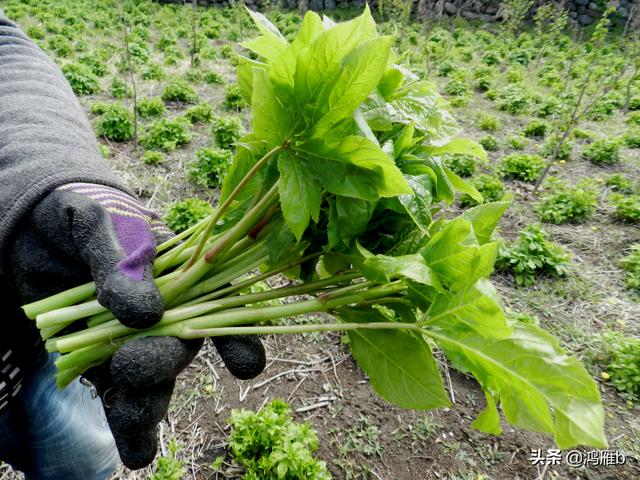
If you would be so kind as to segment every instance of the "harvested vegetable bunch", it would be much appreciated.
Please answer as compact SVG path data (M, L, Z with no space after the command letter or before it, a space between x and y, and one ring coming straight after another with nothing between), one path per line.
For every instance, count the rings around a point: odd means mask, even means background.
M536 327L506 320L495 289L487 278L493 270L498 245L491 234L508 205L504 202L482 204L454 218L446 218L440 206L453 202L456 190L482 202L481 195L446 167L441 158L449 153L486 157L481 147L468 139L452 139L458 131L455 121L443 108L434 87L394 63L393 38L379 35L368 8L359 18L338 25L309 11L291 44L264 16L250 11L261 35L243 45L260 59L241 58L238 67L239 90L252 107L252 132L240 139L233 164L224 181L219 205L211 216L160 246L154 274L167 309L159 324L147 330L137 330L124 326L94 299L95 288L91 283L24 307L29 317L35 318L50 351L59 352L57 380L61 388L91 366L104 362L123 343L140 336L165 335L187 339L223 335L347 330L353 355L381 397L402 407L424 409L450 405L431 348L441 349L457 369L473 374L486 392L487 406L472 425L485 432L500 433L498 404L507 420L516 425L553 435L560 449L581 444L604 447L603 412L596 384L577 360L566 355L551 336ZM248 287L283 272L300 280L295 285L240 295ZM276 319L324 311L336 318L330 323L293 325L271 324ZM311 299L282 304L259 304L264 301L304 294ZM64 329L77 321L85 327L63 335Z

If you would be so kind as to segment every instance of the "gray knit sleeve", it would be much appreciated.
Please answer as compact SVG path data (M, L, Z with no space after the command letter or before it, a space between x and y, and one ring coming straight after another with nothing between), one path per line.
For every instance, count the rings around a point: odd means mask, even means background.
M99 183L122 188L100 154L94 134L71 88L58 67L13 23L8 20L0 9L0 276L5 253L12 232L22 217L31 210L36 203L55 188L69 182L80 181Z

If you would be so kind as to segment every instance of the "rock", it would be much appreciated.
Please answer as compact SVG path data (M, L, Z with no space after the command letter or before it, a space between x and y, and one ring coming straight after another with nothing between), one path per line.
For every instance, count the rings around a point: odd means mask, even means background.
M580 6L584 6L588 5L589 1L590 0L574 0L575 5Z
M588 4L588 8L591 10L598 11L600 10L600 8L597 3L593 2L591 2Z
M569 13L569 17L573 19L577 19L576 18L578 15L579 14L575 11L570 11Z
M309 9L315 11L321 11L323 8L323 4L322 0L309 0Z
M593 19L588 15L583 13L578 16L577 20L581 25L586 26L591 24L592 22L593 24Z
M447 14L452 15L456 14L457 13L457 9L454 3L450 2L445 2L444 5L444 10Z
M336 8L336 0L324 0L324 8L327 9L331 10Z
M618 15L623 18L624 18L628 17L629 13L627 9L624 7L620 6L617 11Z

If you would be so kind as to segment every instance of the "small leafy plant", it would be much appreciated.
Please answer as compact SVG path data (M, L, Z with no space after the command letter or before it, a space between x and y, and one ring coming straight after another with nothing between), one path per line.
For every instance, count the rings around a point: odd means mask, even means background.
M166 455L161 456L156 460L155 465L154 472L150 478L150 480L182 480L187 473L184 462L178 458L178 453L182 447L173 438L167 445L168 451Z
M556 179L549 178L549 190L535 208L541 221L551 223L558 224L570 222L582 222L591 217L595 210L596 204L597 190L592 180L584 180L573 186Z
M609 175L605 181L605 185L609 187L614 191L618 192L622 194L629 194L633 193L636 189L636 185L633 180L622 174L617 173L615 174Z
M547 132L548 125L545 121L534 120L529 123L524 127L523 131L523 135L528 138L539 138L544 137Z
M566 275L569 266L570 256L562 247L549 240L545 231L539 225L531 224L522 230L518 240L511 245L503 246L500 250L497 265L500 269L512 272L518 286L530 286L534 284L538 276L560 277Z
M229 85L225 92L225 97L223 103L224 108L231 111L239 111L248 106L248 104L242 94L239 85Z
M500 178L494 175L486 174L481 174L472 178L469 182L483 197L485 202L496 202L502 199L505 194L505 188ZM479 202L468 194L462 194L460 197L459 202L462 207L479 205Z
M199 98L197 93L194 88L187 83L181 80L174 80L163 89L162 95L162 99L166 101L188 103L194 104L198 102Z
M510 85L500 92L497 97L497 105L499 110L506 111L513 114L517 114L522 113L528 109L531 102L530 98L522 88L518 86Z
M192 124L201 123L208 123L212 121L214 113L211 105L205 102L202 102L198 104L191 107L186 111L184 115Z
M69 63L62 67L62 72L76 95L90 95L98 92L100 88L97 76L85 65L78 63Z
M213 212L213 208L210 203L198 198L189 198L184 200L171 203L165 209L163 219L167 226L176 233L180 233L188 229L207 217Z
M600 336L600 347L602 351L600 361L605 364L606 372L608 378L616 389L626 395L632 400L640 400L640 339L636 338L626 337L617 332L609 331Z
M509 145L512 149L520 151L525 149L528 143L528 141L525 137L519 136L512 136L508 138L508 143Z
M620 221L630 223L636 224L640 223L640 195L632 195L626 196L618 194L611 195L611 200L615 208L614 216Z
M556 136L552 136L541 148L540 153L543 157L549 158L555 155L555 160L564 161L570 160L573 152L574 145L572 141L566 139L560 143L560 138Z
M143 118L147 118L158 117L163 115L165 111L165 107L164 103L160 97L156 97L150 98L146 97L139 100L137 104L137 110L139 115Z
M498 140L493 136L491 134L480 139L479 142L486 151L497 151L499 148Z
M628 288L640 291L640 243L636 243L631 246L629 254L622 258L621 263L622 268L626 271L626 284Z
M204 83L212 85L223 85L225 82L224 77L219 73L215 71L206 71L203 76L203 79Z
M494 132L500 129L500 121L496 116L484 113L483 113L478 120L477 125L479 129L485 131L490 132Z
M191 141L192 135L189 130L190 122L182 117L171 120L167 119L160 119L147 128L140 140L141 145L148 150L161 150L165 152L169 152L174 150L178 147L187 144Z
M232 430L228 438L229 446L233 459L246 470L243 479L269 479L296 480L300 479L319 480L328 480L332 478L324 463L313 456L319 445L316 432L309 424L293 422L288 404L280 400L273 400L257 412L246 410L233 410L229 419Z
M241 136L242 132L242 126L239 118L230 116L223 117L219 117L213 120L211 131L217 146L223 149L232 149Z
M147 165L158 165L164 162L165 158L164 154L159 151L147 151L143 153L142 159L143 163Z
M595 141L585 148L582 154L582 157L594 164L599 166L616 164L620 162L620 151L619 153L620 146L618 141L614 140L601 139Z
M195 184L210 188L216 188L221 186L223 178L229 168L232 158L232 154L230 151L210 148L203 148L195 151L195 159L187 165L187 178Z
M448 167L455 173L461 177L469 177L474 174L477 168L477 164L476 160L473 156L469 155L465 155L457 154L449 157L446 162Z
M623 136L623 142L626 147L634 149L640 149L640 129L629 129Z
M119 103L115 103L108 106L97 120L95 129L97 135L113 141L124 142L132 139L134 135L134 123L133 114L123 105Z
M125 81L118 77L114 77L110 85L110 90L111 96L117 99L123 99L132 96L132 90Z
M511 154L504 157L501 161L498 169L501 176L507 179L514 179L528 182L532 182L536 180L545 168L545 161L540 155L515 154Z

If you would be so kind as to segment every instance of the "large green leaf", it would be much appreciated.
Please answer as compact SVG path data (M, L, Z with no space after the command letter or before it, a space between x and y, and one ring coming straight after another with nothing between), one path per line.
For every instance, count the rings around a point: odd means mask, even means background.
M563 449L583 445L604 449L607 445L603 428L604 414L597 385L577 359L569 356L559 347L555 339L539 328L519 323L513 325L513 332L510 337L502 339L489 338L466 326L442 321L427 327L428 335L435 339L457 368L472 373L486 391L500 402L505 418L512 424L536 431L554 435L558 447ZM497 415L489 413L481 416L480 425L484 431L498 430Z
M389 101L389 108L392 118L396 122L406 124L413 123L417 129L426 134L430 140L439 141L449 140L459 132L459 128L451 115L440 107L439 99L437 93L437 88L431 82L409 82L390 96ZM384 91L379 87L384 97Z
M220 199L220 202L224 202L249 171L255 164L258 159L267 152L265 144L258 139L252 134L249 134L240 139L233 162L228 172L223 181ZM255 175L241 191L237 199L242 201L253 196L260 188L260 178Z
M238 56L237 79L241 94L246 101L250 103L252 101L253 83L254 82L253 75L253 67L259 67L266 68L266 64L242 56Z
M272 266L277 264L281 260L291 254L296 243L296 239L285 221L281 218L275 221L272 221L272 226L266 241L270 261Z
M468 220L472 223L475 235L478 241L481 245L490 241L494 231L499 221L506 210L510 206L510 202L494 202L484 204L468 209L463 213L462 217Z
M299 30L292 44L298 48L310 45L318 36L324 32L324 30L320 16L315 12L310 10L305 15Z
M449 222L431 238L429 242L421 252L430 267L442 284L452 291L463 291L467 286L475 284L478 279L489 276L493 270L498 246L498 242L486 243L480 246L475 236L471 222L460 217Z
M360 106L359 109L371 129L375 131L386 131L391 130L392 126L391 118L389 114L385 100L376 92L374 92L365 99Z
M376 38L376 25L367 7L362 15L350 21L338 24L318 35L304 51L304 54L297 55L297 63L295 73L295 98L301 112L307 104L315 102L321 89L339 73L343 59L350 52L364 41Z
M337 196L335 201L337 227L343 242L347 245L349 245L366 230L367 226L376 206L375 202L345 197L341 196Z
M450 183L457 192L463 193L468 195L476 201L480 203L484 201L482 194L475 189L472 185L466 182L460 177L448 168L444 167L443 169Z
M288 43L284 37L280 32L277 27L270 22L264 15L258 12L250 10L249 8L245 7L247 11L252 18L256 26L262 35L277 41L286 46Z
M402 194L409 194L413 192L401 172L390 157L383 152L380 148L364 137L352 135L340 139L335 143L330 143L320 138L311 139L299 145L295 146L295 150L304 158L309 159L310 163L319 160L344 163L368 170L367 174L374 185L379 197L390 197ZM327 171L324 175L320 173L319 177L327 189L331 191L327 179L335 176L335 172ZM332 192L342 195L358 198L362 198L357 190L350 193ZM363 199L372 199L367 196Z
M339 73L334 82L326 83L320 91L316 103L317 107L313 113L314 135L320 136L329 131L339 122L352 116L354 112L374 90L380 79L388 62L391 46L393 41L393 37L378 37L359 46L347 55L343 61Z
M374 269L384 276L386 281L392 278L404 277L424 285L434 285L430 269L426 264L423 257L418 254L398 256L396 257L379 254L375 255L368 251L359 244L358 249L365 258L364 264L371 269Z
M252 110L253 114L252 125L254 133L257 137L264 140L273 147L282 145L292 132L291 116L285 107L277 97L270 82L268 73L264 68L258 67L254 67L253 72L253 79L254 83L252 101Z
M511 328L508 327L505 316L499 301L497 293L489 281L483 279L474 284L454 294L446 292L438 293L430 307L424 320L425 324L438 324L442 322L447 322L453 325L461 323L475 330L486 337L499 338L506 338L511 332Z
M430 175L424 175L416 176L406 175L405 178L414 192L412 195L399 195L398 199L414 222L417 227L424 233L428 233L428 229L431 222L431 208L433 201L432 192L434 187L432 179Z
M434 146L424 147L423 151L430 156L441 156L447 154L458 154L474 156L486 162L487 160L487 156L486 152L482 146L476 142L472 140L464 138L456 138L445 144L440 146Z
M405 331L393 330L356 330L348 332L351 350L355 359L368 376L375 391L384 399L403 408L424 409L446 406L450 404L443 387L441 378L429 346L421 336ZM373 309L342 308L336 315L345 322L365 322L386 321L385 317Z
M279 190L281 208L287 224L298 240L300 240L309 223L311 218L318 223L322 194L321 187L317 180L313 178L303 164L295 158L287 151L278 156L278 168L280 173Z

